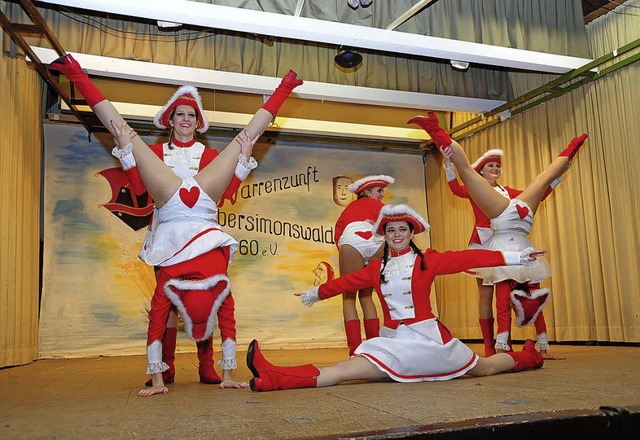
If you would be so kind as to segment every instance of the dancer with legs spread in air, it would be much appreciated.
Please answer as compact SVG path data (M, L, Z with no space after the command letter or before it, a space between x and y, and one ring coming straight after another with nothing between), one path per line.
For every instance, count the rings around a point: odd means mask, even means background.
M358 271L341 277L299 294L303 303L307 305L339 295L343 292L371 288L378 292L385 320L378 337L363 341L350 359L325 368L318 368L311 364L285 367L273 365L264 357L256 340L252 341L248 349L247 364L254 377L250 383L253 390L264 391L299 388L332 386L344 381L390 378L399 382L410 382L446 380L464 375L483 376L510 371L520 371L542 367L543 359L535 349L533 341L529 341L521 352L498 353L488 358L481 358L452 334L432 312L430 300L431 286L436 276L455 273L475 267L485 267L509 264L528 264L545 252L530 248L521 252L505 252L482 250L451 251L442 253L431 249L421 252L413 242L414 235L428 230L429 226L423 218L406 205L386 205L382 209L373 231L385 238L384 259L372 259L369 265Z
M469 241L469 248L483 248L493 234L490 220L472 199L465 186L460 184L456 176L453 164L448 159L444 164L445 175L451 192L458 197L469 200L474 216L475 222L473 231ZM479 322L483 338L485 356L490 356L496 352L494 333L493 300L494 288L493 284L485 285L479 272L471 270L466 273L476 278L479 294ZM502 176L502 167L503 151L499 149L493 149L486 152L471 165L473 169L485 179L497 193L508 199L516 198L523 191L507 186L503 186L498 183L498 179ZM541 311L534 322L537 336L537 347L546 359L549 359L548 348L548 340L543 312ZM547 197L562 179L561 177L553 181L543 196L543 200Z
M355 272L368 264L371 258L381 258L384 238L373 233L372 228L373 224L377 219L383 206L384 189L394 182L394 178L386 175L366 176L349 185L348 190L357 195L357 199L349 204L341 214L336 223L334 239L339 251L340 276ZM356 306L356 296L362 309L365 334L367 339L379 336L380 323L377 314L377 310L372 297L373 292L371 288L366 288L361 290L343 293L343 316L350 357L362 341L361 330L361 325Z
M216 314L230 293L230 281L227 275L227 269L238 243L221 229L217 222L216 200L220 200L233 178L241 153L246 153L245 160L251 155L252 146L271 122L280 107L295 87L302 83L291 70L270 98L257 112L243 131L213 160L195 175L186 179L179 178L129 127L113 106L94 85L72 56L68 55L51 64L50 68L62 72L83 95L103 124L116 139L119 147L114 149L114 156L125 157L132 153L142 182L154 200L157 211L139 257L148 264L160 267L156 289L152 298L147 341L148 366L147 373L152 375L152 386L139 392L139 397L169 392L163 381L162 373L170 368L162 359L162 339L165 334L168 316L173 303L184 318L187 336L197 341L208 341L213 330ZM244 387L248 384L230 381L229 386L233 388ZM231 379L231 370L224 369L223 379ZM236 365L235 354L231 364Z
M195 139L196 132L204 133L208 130L209 124L205 116L200 95L194 86L182 86L173 95L161 110L155 115L154 124L161 129L170 129L170 140L165 143L148 145L150 149L181 179L191 178L219 155L216 149L206 147ZM221 305L216 316L221 337L222 358L218 362L223 371L235 368L236 336L235 307L233 295L229 293L228 297ZM199 365L198 370L200 382L208 384L222 384L221 387L232 387L230 376L223 379L215 372L213 338L196 342ZM175 381L175 355L177 332L177 308L172 306L167 323L167 327L162 339L162 359L170 368L163 372L163 380L166 385ZM240 184L257 165L250 152L251 144L241 144L243 148L232 181L218 204L219 208L227 200L234 202ZM146 193L147 189L141 181L133 153L120 156L122 167L136 196ZM144 385L153 386L151 377ZM157 279L159 271L156 267L154 271Z
M516 251L532 245L527 239L531 229L534 215L552 183L568 170L574 157L587 138L587 134L576 137L542 173L538 174L522 193L512 199L507 199L496 192L491 186L470 164L466 155L458 143L450 138L446 131L440 127L436 114L432 112L426 117L417 117L409 121L422 127L431 137L443 154L453 162L472 199L482 212L491 220L492 236L485 244L488 249ZM540 288L540 283L550 275L550 266L543 260L538 260L534 265L518 268L495 268L479 270L478 274L484 279L485 284L496 284L496 309L498 321L496 347L498 351L510 351L511 310L512 304L517 314L517 325L522 326L533 323L550 297L549 289ZM548 341L542 338L538 344L544 349L548 348ZM546 337L546 330L542 336Z

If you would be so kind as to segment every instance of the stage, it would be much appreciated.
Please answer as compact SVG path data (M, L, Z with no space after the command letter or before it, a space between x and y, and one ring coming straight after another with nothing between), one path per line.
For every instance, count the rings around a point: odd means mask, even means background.
M178 354L176 361L176 383L168 386L170 394L141 398L136 395L145 380L146 357L139 356L60 360L38 360L30 365L0 369L0 439L188 439L319 439L352 438L374 439L399 438L475 439L484 438L595 439L640 438L640 347L552 345L551 354L566 356L566 360L547 361L542 369L482 378L466 377L443 382L405 384L390 382L352 382L333 387L259 393L248 390L221 390L215 385L205 385L198 382L196 353ZM346 358L346 350L265 351L266 357L277 364L313 363L322 367ZM238 352L239 366L234 378L248 380L251 376L244 363L245 352ZM478 353L481 349L480 344L471 344Z

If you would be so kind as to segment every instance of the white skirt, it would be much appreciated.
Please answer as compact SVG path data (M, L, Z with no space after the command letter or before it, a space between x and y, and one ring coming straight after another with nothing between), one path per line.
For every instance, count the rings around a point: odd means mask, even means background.
M215 203L199 186L193 178L184 180L180 188L161 209L154 209L153 219L138 257L146 263L153 266L168 266L190 260L213 249L226 246L230 246L230 262L233 257L238 245L236 240L224 232L216 221L217 211ZM185 194L198 196L186 199Z
M430 319L408 326L401 324L395 331L383 326L380 331L381 336L364 341L355 351L354 355L364 356L392 379L399 382L413 382L447 380L464 375L475 366L479 358L474 352L457 338L449 338L448 329L441 333L437 319ZM443 335L447 341L443 343Z

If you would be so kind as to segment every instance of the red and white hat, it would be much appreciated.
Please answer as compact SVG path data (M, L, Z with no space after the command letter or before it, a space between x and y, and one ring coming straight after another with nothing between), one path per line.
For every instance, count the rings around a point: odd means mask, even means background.
M429 230L430 228L429 224L418 214L411 208L404 204L400 204L396 205L385 205L381 210L378 218L372 229L377 235L384 236L384 227L388 222L405 221L412 224L414 234L418 234Z
M196 88L192 86L183 86L178 89L167 103L156 115L154 119L154 123L158 128L165 129L170 128L169 119L174 108L180 105L187 105L192 107L196 110L198 118L196 131L203 133L207 131L209 127L208 121L204 114L201 98Z
M487 163L494 162L501 164L501 160L503 155L503 150L499 149L490 149L480 157L471 165L475 170L478 174L481 170Z
M393 177L386 175L373 175L371 176L367 176L358 180L351 184L348 188L351 192L355 194L359 194L365 190L370 188L377 187L385 188L389 185L394 183L396 181Z
M523 327L532 324L550 299L550 292L548 288L541 288L528 293L522 290L514 290L510 293L511 301L516 313L516 326Z

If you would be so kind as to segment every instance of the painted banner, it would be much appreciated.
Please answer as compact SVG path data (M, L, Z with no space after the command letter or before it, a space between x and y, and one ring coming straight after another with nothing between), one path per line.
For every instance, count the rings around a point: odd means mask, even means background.
M385 203L407 203L427 218L424 168L421 156L288 142L255 145L254 156L259 164L240 188L234 203L227 202L220 208L218 219L222 228L240 243L229 272L236 309L238 344L241 350L253 337L272 348L345 347L341 300L336 298L315 304L312 308L304 307L293 293L306 290L323 281L332 273L338 276L337 249L333 240L334 224L344 207L353 200L346 186L365 175L389 174L397 181L386 189ZM40 357L81 357L97 355L144 354L146 343L147 310L155 284L153 269L139 260L137 255L145 235L146 200L134 198L119 182L118 161L109 154L113 145L110 136L97 136L90 141L85 130L78 126L45 125L44 243L43 290L40 329ZM196 346L181 333L177 348L182 351L193 351ZM228 140L210 137L202 142L214 148L223 149ZM415 236L420 249L428 246L428 234ZM148 144L163 141L154 137L142 137ZM215 342L219 348L219 336L214 332Z

